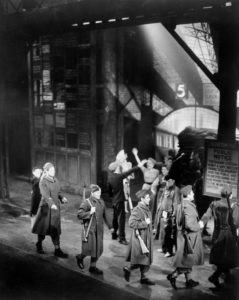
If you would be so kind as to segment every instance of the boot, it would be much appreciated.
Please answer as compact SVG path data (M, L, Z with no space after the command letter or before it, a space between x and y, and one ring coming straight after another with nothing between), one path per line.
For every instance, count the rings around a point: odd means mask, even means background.
M43 242L39 241L36 243L36 247L37 253L42 254L44 254L45 253L42 247L42 243Z
M170 282L170 283L174 289L177 289L176 282L176 278L171 275L173 274L169 274L168 273L167 278Z
M127 282L129 282L130 278L131 271L130 270L128 267L124 267L123 269L124 273L124 277Z
M64 253L60 248L56 248L54 254L56 256L62 258L68 258L68 254Z
M143 284L150 285L155 285L155 281L154 283L153 281L146 277L142 277L140 281L142 285Z
M192 280L194 279L188 279L190 280L186 281L186 288L192 288L197 286L198 284L199 286L199 282Z

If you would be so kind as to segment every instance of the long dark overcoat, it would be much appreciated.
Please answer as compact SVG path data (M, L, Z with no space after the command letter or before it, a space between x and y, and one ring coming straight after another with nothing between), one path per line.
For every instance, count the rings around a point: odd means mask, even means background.
M36 215L38 210L41 199L41 195L40 191L39 184L40 179L36 177L33 177L31 181L32 185L31 202L30 212L30 216Z
M228 268L232 268L238 265L238 256L237 237L232 233L232 229L229 224L229 209L227 199L223 198L217 201L213 201L206 212L202 217L202 220L205 224L209 218L214 217L214 229L212 239L212 246L210 256L210 263L213 264L227 267ZM232 216L234 215L232 211Z
M173 260L173 265L176 269L177 267L184 268L190 268L195 265L202 265L204 262L204 256L202 240L201 236L200 227L198 222L199 220L198 215L195 204L188 200L182 200L182 204L177 205L176 221L177 227L177 250ZM184 231L185 229L189 241L194 253L188 254L186 250L186 245L184 235Z
M43 177L40 181L39 186L42 197L39 206L35 222L32 229L32 233L44 235L58 234L59 236L61 233L60 208L60 205L62 197L60 194L60 186L58 180L55 178ZM50 209L53 204L57 205L57 210Z
M152 220L151 213L148 207L143 204L144 203L139 202L137 206L133 210L131 214L129 220L129 226L133 229L126 257L126 261L130 261L131 264L150 265L153 260L153 254L152 231L152 224L147 225L145 218L150 218L151 222ZM149 251L149 255L142 254L142 253L138 237L136 235L135 230L138 229L141 237Z
M111 227L111 223L106 213L105 205L103 199L97 199L91 196L89 199L85 199L80 206L77 215L79 219L83 221L84 231L82 235L82 254L86 256L90 256L95 258L99 258L103 252L103 242L104 224L104 220L110 229ZM91 205L95 207L96 210L92 217L92 221L87 242L84 242L85 234L87 231L90 221L91 217L90 213Z

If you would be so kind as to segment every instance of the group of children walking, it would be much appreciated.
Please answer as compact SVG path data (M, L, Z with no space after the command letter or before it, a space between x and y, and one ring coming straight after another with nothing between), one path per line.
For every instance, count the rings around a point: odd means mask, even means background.
M153 261L153 233L161 237L161 246L160 250L166 252L167 256L172 256L174 245L176 253L173 258L174 271L166 276L173 288L177 289L176 279L181 274L185 275L185 284L188 289L196 286L200 283L192 279L192 266L197 265L202 265L204 261L203 245L201 235L201 229L211 216L213 215L215 224L210 262L218 266L217 270L209 279L218 289L220 285L219 276L224 272L228 281L230 276L230 269L236 266L238 261L238 253L237 242L238 238L233 229L239 226L238 214L233 213L239 205L234 205L233 212L230 204L231 190L229 186L222 188L222 199L218 201L213 201L207 211L200 220L194 202L194 195L191 184L186 186L175 189L174 178L165 177L166 185L161 192L160 201L156 200L156 193L157 179L153 179L152 172L148 172L152 167L144 167L145 162L150 166L151 161L139 160L137 150L133 150L138 165L132 169L132 165L127 164L127 156L123 150L118 155L115 162L109 165L110 174L109 181L112 189L113 221L107 216L104 202L101 198L101 188L95 184L90 185L90 198L84 198L78 211L77 216L81 222L83 230L82 237L82 252L76 256L77 264L80 269L84 269L84 259L87 255L91 257L89 272L99 275L104 273L95 265L103 251L104 220L112 234L113 241L119 238L119 243L128 246L126 260L131 263L123 268L123 274L126 281L130 280L131 271L139 268L141 276L140 280L141 284L154 285L155 283L146 275ZM34 177L33 181L31 213L32 223L32 232L38 234L38 240L36 244L37 252L43 254L42 242L46 235L50 235L55 248L55 255L65 259L69 256L61 250L60 245L61 222L60 217L60 203L68 202L60 193L59 183L55 177L55 167L50 163L46 163L43 168L43 172L37 168L33 170ZM129 226L132 230L130 241L126 241L125 228L126 212L125 201L130 199L129 181L137 169L142 169L144 176L144 184L141 190L136 193L138 203L136 207L132 208L129 218ZM157 209L153 220L152 216L152 207L155 203L157 201ZM230 255L225 247L226 240L231 250Z

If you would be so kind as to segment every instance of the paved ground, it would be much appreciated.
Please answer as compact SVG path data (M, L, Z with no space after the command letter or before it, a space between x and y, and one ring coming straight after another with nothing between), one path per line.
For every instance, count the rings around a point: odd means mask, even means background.
M205 264L199 267L195 267L194 278L199 281L200 285L192 290L185 289L183 277L178 280L179 290L173 290L166 279L166 275L171 271L171 258L166 258L161 254L157 252L157 240L154 245L154 261L148 276L156 281L156 285L151 287L142 286L139 281L139 274L136 270L132 275L130 283L124 281L122 267L126 265L125 260L126 247L111 239L109 231L105 226L104 253L98 263L99 267L105 271L103 276L93 276L88 272L89 260L86 258L84 271L79 270L76 264L75 255L80 252L80 241L81 227L76 217L76 213L81 201L80 197L76 195L67 195L70 204L62 207L62 249L69 253L69 259L65 260L55 258L53 254L53 247L48 237L44 243L46 255L40 255L35 252L36 236L30 233L30 220L28 213L30 202L30 184L26 182L12 179L10 184L11 200L1 200L0 205L0 298L7 299L75 299L81 298L88 299L132 299L136 298L174 300L183 299L238 299L238 285L227 285L221 292L216 292L211 289L212 285L206 280L212 271L212 266L208 264L208 258L210 246L210 238L204 238ZM238 277L239 270L234 270L234 275ZM112 213L112 209L108 208L108 214ZM130 231L127 227L127 235L130 236Z

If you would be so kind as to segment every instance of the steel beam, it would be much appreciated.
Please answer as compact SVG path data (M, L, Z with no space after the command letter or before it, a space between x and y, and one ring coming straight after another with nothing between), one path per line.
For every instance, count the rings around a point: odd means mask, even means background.
M38 8L31 11L23 11L18 13L1 16L0 25L8 31L22 30L30 34L47 34L62 31L66 31L75 27L82 29L89 28L104 28L136 25L159 22L166 24L180 24L200 22L208 22L239 23L238 12L239 3L235 0L194 0L123 0L83 0L47 8Z

